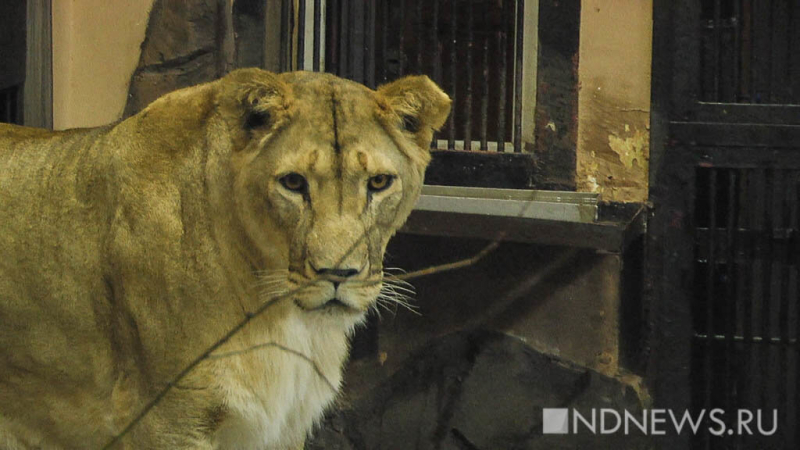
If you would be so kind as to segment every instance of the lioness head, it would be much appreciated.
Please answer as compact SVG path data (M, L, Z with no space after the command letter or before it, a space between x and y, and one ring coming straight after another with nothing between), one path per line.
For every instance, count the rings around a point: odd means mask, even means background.
M326 74L301 72L278 75L250 69L233 72L222 80L225 90L220 101L234 119L228 128L240 130L236 138L240 148L233 157L236 210L250 244L263 255L265 275L262 280L270 293L287 295L296 306L306 313L359 317L373 305L382 288L384 251L390 238L406 219L419 195L426 166L430 159L429 149L433 131L441 126L449 115L450 101L447 95L425 76L406 77L373 91L361 85Z

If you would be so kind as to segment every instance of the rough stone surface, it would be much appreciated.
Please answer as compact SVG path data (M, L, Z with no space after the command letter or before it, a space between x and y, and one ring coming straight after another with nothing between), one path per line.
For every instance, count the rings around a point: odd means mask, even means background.
M223 65L221 61L224 36L220 35L226 32L222 11L217 0L156 0L152 8L138 66L132 77L124 117L129 117L142 109L158 97L174 90L212 80L222 75L218 70Z
M457 332L436 340L409 358L396 373L378 386L328 417L321 429L307 445L306 449L379 450L482 450L499 449L518 450L604 448L625 449L650 448L646 437L621 434L598 436L585 432L574 435L542 435L542 408L570 408L588 411L592 408L611 408L619 411L640 412L642 407L634 390L613 379L535 351L514 337L490 331Z

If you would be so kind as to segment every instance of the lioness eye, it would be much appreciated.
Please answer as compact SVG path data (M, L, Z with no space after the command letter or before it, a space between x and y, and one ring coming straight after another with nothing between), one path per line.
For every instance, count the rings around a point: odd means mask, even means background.
M291 191L300 193L304 193L307 189L307 182L305 178L301 175L296 173L290 173L279 179L279 180L283 187Z
M390 187L393 181L394 177L390 175L385 174L381 174L370 178L368 182L368 189L373 192L377 192L382 191Z

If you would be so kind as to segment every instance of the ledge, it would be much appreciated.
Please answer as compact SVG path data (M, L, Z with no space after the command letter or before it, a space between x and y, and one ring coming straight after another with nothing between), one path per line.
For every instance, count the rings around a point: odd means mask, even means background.
M631 242L645 232L646 208L643 204L598 203L596 194L556 191L460 188L445 186L425 186L419 202L400 232L410 234L486 239L491 240L500 238L506 241L587 248L616 253L622 253Z

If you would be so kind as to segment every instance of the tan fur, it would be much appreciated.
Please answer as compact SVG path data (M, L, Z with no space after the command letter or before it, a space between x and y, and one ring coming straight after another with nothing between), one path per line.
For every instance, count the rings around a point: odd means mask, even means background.
M101 448L181 369L266 300L281 298L176 386L126 437L119 448L142 449L281 449L297 447L336 395L351 332L375 303L382 282L382 258L388 240L408 216L421 188L432 130L441 126L449 113L450 99L426 77L407 77L374 91L331 75L304 73L274 74L252 69L235 71L221 80L171 93L129 119L109 127L53 133L0 124L0 448L22 449ZM310 184L307 196L285 190L278 179L289 171L304 175ZM389 190L368 194L368 177L386 173L397 177ZM346 280L317 274L314 269L336 267L361 271ZM324 379L297 353L310 357L324 374ZM410 116L419 126L412 132L402 129ZM349 307L324 303L334 297Z

